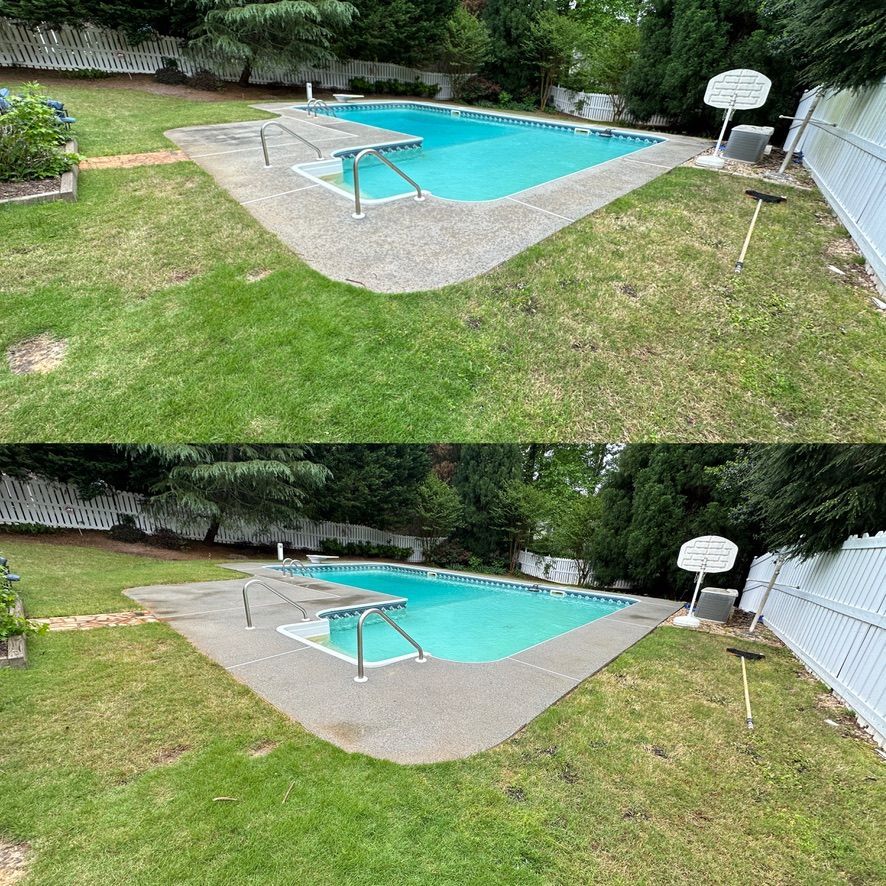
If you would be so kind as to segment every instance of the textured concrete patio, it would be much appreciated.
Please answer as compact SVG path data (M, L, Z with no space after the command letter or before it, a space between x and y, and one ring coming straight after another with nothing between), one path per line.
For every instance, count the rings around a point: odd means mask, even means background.
M254 217L324 276L390 293L442 287L483 273L542 239L699 154L710 145L707 141L666 134L667 141L511 196L486 202L454 202L430 196L422 203L407 199L366 207L366 219L352 219L353 202L292 170L292 165L316 159L315 151L275 128L268 129L271 168L265 169L258 135L263 121L175 129L165 133L191 158L223 185ZM318 146L326 158L335 150L393 140L406 135L329 117L309 118L290 103L262 103L254 106L278 114L285 125Z
M500 743L660 624L680 607L673 601L642 597L632 606L502 660L488 663L462 663L430 658L425 664L409 660L369 670L368 683L354 683L355 665L278 633L276 627L300 621L300 612L257 585L250 596L255 630L246 631L242 597L243 577L230 580L132 589L126 593L175 629L251 689L312 732L342 748L402 763L434 762L464 757ZM272 578L271 583L304 607L312 618L321 609L379 602L384 596L308 578ZM260 563L233 563L228 568L266 579L270 574Z

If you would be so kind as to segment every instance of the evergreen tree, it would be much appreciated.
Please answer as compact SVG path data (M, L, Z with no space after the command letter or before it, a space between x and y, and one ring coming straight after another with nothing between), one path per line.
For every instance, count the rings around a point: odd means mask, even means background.
M543 490L534 485L515 478L505 484L489 508L488 519L490 526L501 531L507 539L508 549L508 571L513 573L517 569L520 551L530 544L533 537L547 516L548 499Z
M804 444L800 445L774 445L750 448L723 470L724 488L732 493L739 503L732 512L735 520L760 523L763 548L806 558L839 548L849 536L886 530L886 445L838 445Z
M460 457L453 484L460 496L464 506L464 516L463 525L457 534L462 544L477 556L489 562L507 551L507 538L505 533L494 525L490 517L491 508L498 502L502 490L510 483L520 477L522 462L521 448L516 444L466 444L461 447Z
M668 116L676 126L698 132L715 131L723 111L707 107L703 101L707 81L716 74L731 68L754 68L769 77L773 84L767 104L756 111L742 111L740 123L773 121L779 113L793 112L797 96L797 78L790 53L785 52L780 22L771 9L755 0L736 0L727 4L716 0L652 0L640 24L640 43L635 62L627 76L625 86L628 109L642 120L659 113Z
M491 42L489 33L485 24L460 4L446 25L441 44L442 59L450 76L453 97L457 99L461 97L463 86L469 76L476 73L489 57Z
M526 0L518 3L513 0L486 0L480 15L489 30L491 41L491 55L485 69L486 75L503 86L508 91L515 94L529 91L535 79L535 69L526 63L524 45L530 37L532 26L542 11L553 6L551 0Z
M711 577L711 584L736 587L759 548L753 525L734 521L734 495L722 486L716 469L733 459L739 451L737 446L698 444L694 445L632 444L621 450L615 467L603 482L600 494L602 512L590 559L596 579L604 585L623 579L630 581L639 592L678 598L691 591L692 574L677 568L676 560L682 543L696 536L712 534L724 535L739 546L739 558L732 572Z
M426 446L402 444L331 444L312 446L313 457L328 469L331 475L316 498L310 503L309 512L316 519L367 525L382 529L404 529L410 525L418 499L418 491L431 466Z
M322 485L328 474L327 468L306 459L307 451L302 446L252 445L140 445L128 447L135 455L146 455L163 463L168 473L154 489L148 503L149 508L160 514L169 514L185 520L192 519L209 520L209 526L204 539L208 544L214 541L221 527L253 527L261 529L277 525L291 525L301 514L309 493Z
M886 9L880 0L781 0L776 5L776 10L783 18L786 48L800 58L800 75L805 85L811 87L819 85L837 89L858 89L877 84L886 76Z
M334 36L350 23L355 10L351 4L340 0L261 0L251 3L244 0L198 0L205 15L202 22L195 30L191 47L226 62L236 61L243 66L239 82L242 86L249 83L252 70L261 65L278 65L294 70L305 64L322 64L335 58L330 49Z
M419 488L416 509L416 520L419 533L422 539L425 552L439 539L448 537L462 522L464 509L457 492L452 486L444 482L434 473L430 473Z
M422 64L436 59L445 35L447 24L457 7L459 0L354 0L357 14L347 31L341 35L338 50L343 57L410 65Z

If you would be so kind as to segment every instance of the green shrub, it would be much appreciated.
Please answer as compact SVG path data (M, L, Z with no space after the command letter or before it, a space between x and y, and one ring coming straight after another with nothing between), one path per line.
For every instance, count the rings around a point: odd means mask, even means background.
M214 72L204 69L200 69L191 77L187 81L190 86L194 88L206 91L218 91L223 87L223 82Z
M458 569L468 568L473 556L468 550L456 542L449 540L445 540L429 548L426 554L425 559L428 563L446 568Z
M425 84L417 77L412 81L404 81L396 79L390 79L370 81L361 77L354 77L349 80L348 87L352 92L365 94L370 93L382 95L426 97L432 98L437 95L441 87L436 84Z
M76 70L55 72L57 76L60 76L72 79L83 79L88 80L109 78L115 75L113 73L94 68L81 68Z
M363 94L372 92L374 88L373 82L363 77L354 77L349 80L348 85L349 90L354 93L361 93Z
M187 75L179 69L179 63L175 58L167 57L161 57L162 66L155 71L154 78L157 82L169 85L178 85L185 84L189 81Z
M25 636L45 633L48 629L48 625L44 624L38 625L21 616L15 615L8 610L4 609L0 611L0 641L7 641L10 637L23 635Z
M320 553L328 555L370 558L379 558L404 561L408 559L412 552L411 548L398 546L390 544L375 544L368 542L350 542L344 543L336 539L328 538L321 540L318 546Z
M29 523L12 523L0 525L0 532L31 535L40 534L52 534L60 531L59 529L41 524Z
M112 526L108 532L108 536L112 539L128 543L133 543L144 542L147 538L147 534L138 527L134 517L128 514L118 514L118 523Z
M45 104L45 96L37 84L28 84L23 87L23 94L6 99L11 107L0 117L0 181L27 181L53 177L69 170L79 159L78 155L64 152L61 147L67 139L64 130L54 110Z
M173 530L163 527L159 527L154 533L147 537L146 541L155 546L172 550L186 550L189 545L188 540L184 538Z

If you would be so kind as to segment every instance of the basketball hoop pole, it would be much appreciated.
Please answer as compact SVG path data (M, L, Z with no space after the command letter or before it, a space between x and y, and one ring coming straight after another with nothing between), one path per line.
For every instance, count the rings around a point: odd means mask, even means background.
M693 616L695 605L700 589L702 583L704 579L706 572L707 561L706 560L702 563L702 567L698 574L692 599L691 600L688 613L689 617Z
M734 96L724 115L724 119L715 148L714 155L717 158L722 143L726 128L734 111L736 100Z

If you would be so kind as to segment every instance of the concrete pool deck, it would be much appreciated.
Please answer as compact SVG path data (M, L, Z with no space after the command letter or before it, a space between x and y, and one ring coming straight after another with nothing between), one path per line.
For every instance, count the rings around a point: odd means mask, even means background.
M241 123L180 128L165 133L192 160L203 168L261 223L314 268L328 277L385 292L402 292L437 288L479 275L566 226L685 162L711 146L707 140L647 132L668 139L636 152L501 199L484 202L456 202L429 196L421 203L408 199L364 206L365 219L352 219L353 199L326 189L290 167L317 158L312 149L273 127L267 130L271 167L265 169L258 135L264 120ZM254 107L278 114L281 122L319 147L327 158L333 151L403 138L403 134L329 117L309 118L289 102L257 103Z
M242 598L243 577L229 580L138 588L125 592L263 698L320 737L344 749L402 763L426 763L462 758L499 744L655 628L680 607L673 601L638 596L634 605L504 659L486 663L463 663L431 658L424 663L408 660L368 670L368 683L355 683L355 665L279 633L276 627L300 621L300 612L259 586L253 587L250 599L255 630L246 630ZM311 618L318 610L383 601L384 596L308 578L274 578L271 583L306 608ZM225 567L265 579L271 575L262 563L228 563Z

